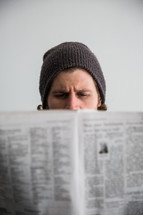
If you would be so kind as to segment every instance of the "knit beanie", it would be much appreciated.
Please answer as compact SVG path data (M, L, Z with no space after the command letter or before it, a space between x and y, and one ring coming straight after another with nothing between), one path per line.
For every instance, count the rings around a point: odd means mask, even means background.
M102 104L103 103L105 102L106 86L105 80L99 63L96 57L87 46L79 42L64 42L52 48L45 53L43 57L43 64L41 68L40 78L39 85L39 89L41 97L42 105L43 109L45 109L47 104L47 98L50 88L52 82L55 77L62 71L74 67L84 69L92 76L96 83L98 88L101 99Z

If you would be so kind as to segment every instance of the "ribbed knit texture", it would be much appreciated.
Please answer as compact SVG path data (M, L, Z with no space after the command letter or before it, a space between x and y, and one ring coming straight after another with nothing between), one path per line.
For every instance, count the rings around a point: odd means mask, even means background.
M47 102L47 96L49 92L50 87L53 80L60 72L66 69L76 67L84 69L91 74L91 75L96 82L98 87L101 98L102 103L106 102L105 101L106 86L104 77L100 66L98 61L96 57L87 46L81 43L77 42L66 42L61 44L54 47L46 52L43 57L43 64L41 70L39 86L39 90L41 95L41 98L43 109L45 109Z

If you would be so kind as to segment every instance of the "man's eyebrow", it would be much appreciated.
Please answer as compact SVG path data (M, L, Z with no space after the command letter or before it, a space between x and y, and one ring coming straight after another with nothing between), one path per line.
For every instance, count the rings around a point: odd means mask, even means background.
M79 92L90 92L92 90L88 89L84 88L85 89L77 90Z

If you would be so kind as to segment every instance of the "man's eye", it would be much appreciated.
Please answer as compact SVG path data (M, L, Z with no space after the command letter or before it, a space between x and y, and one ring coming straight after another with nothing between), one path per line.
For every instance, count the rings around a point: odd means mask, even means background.
M60 94L55 94L55 97L58 98L66 98L67 96L67 94L65 93L58 93Z
M80 93L79 92L78 97L86 97L90 95L86 93L85 93Z

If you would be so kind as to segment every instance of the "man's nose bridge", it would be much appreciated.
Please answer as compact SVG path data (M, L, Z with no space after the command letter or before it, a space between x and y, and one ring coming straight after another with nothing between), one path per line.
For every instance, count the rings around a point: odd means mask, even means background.
M71 92L73 93L70 93L68 100L69 105L74 105L76 102L76 97L75 93Z
M71 92L68 98L67 105L68 108L71 109L76 109L78 106L78 98L76 97L76 93L75 92Z

